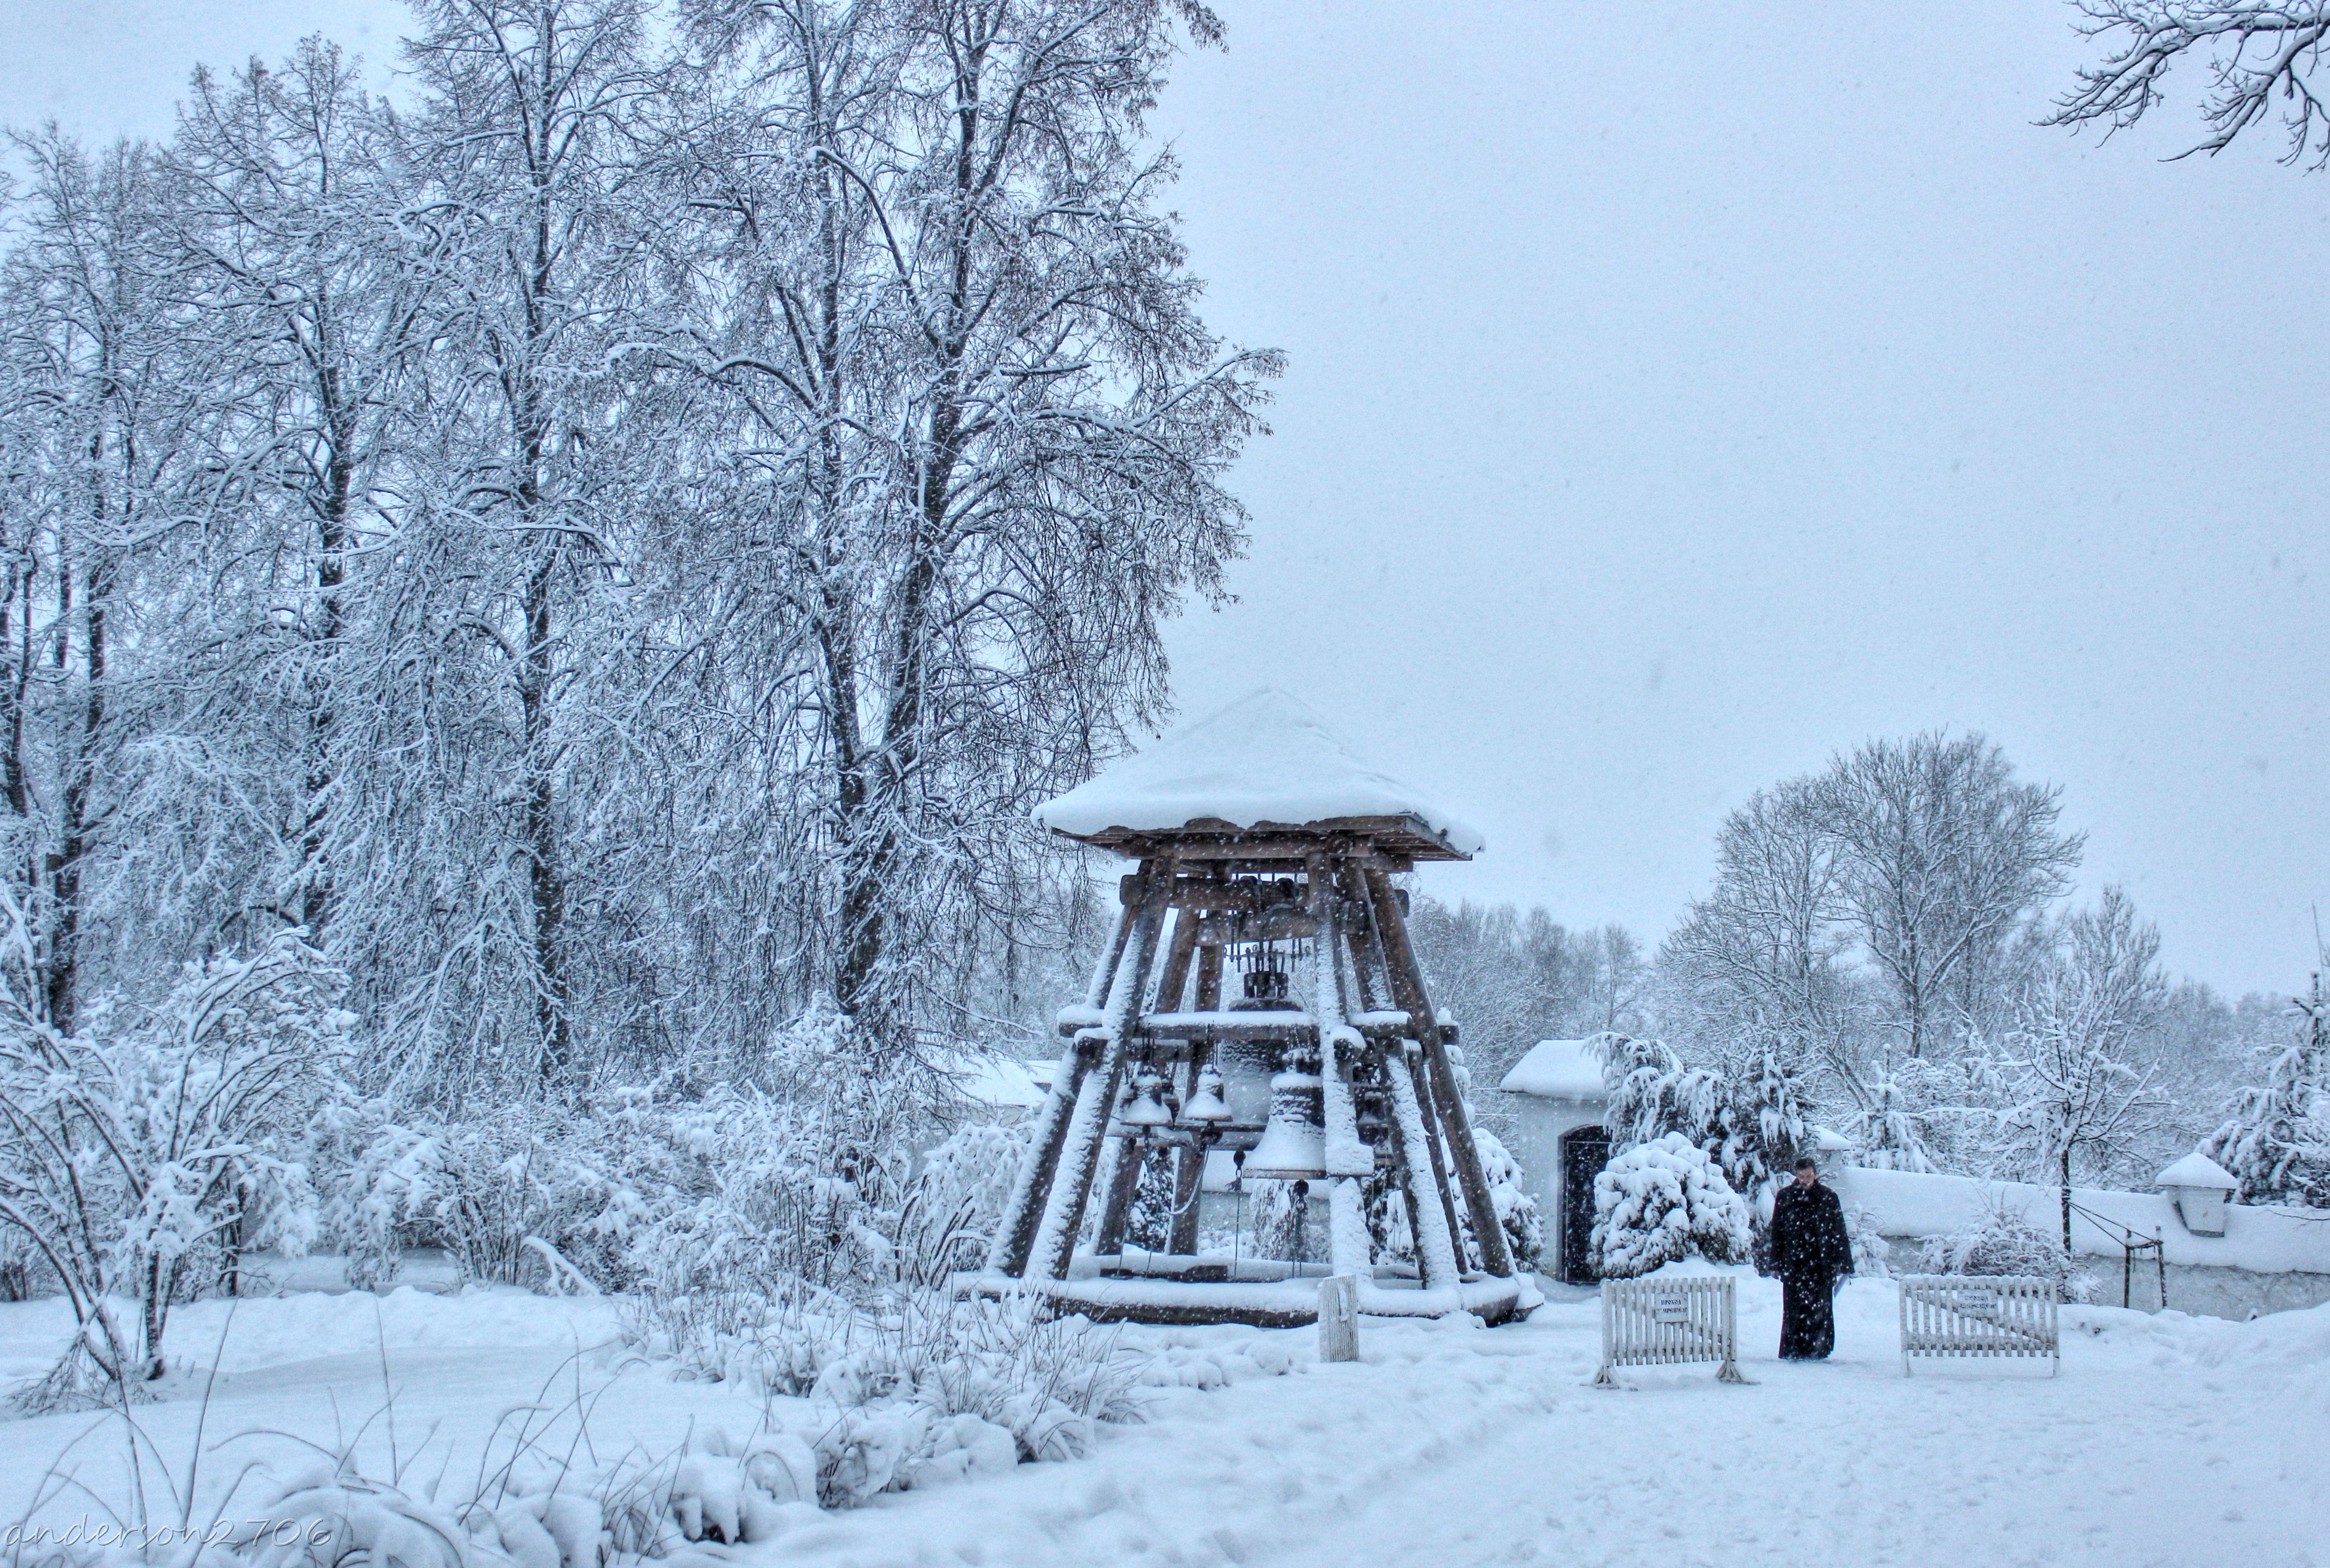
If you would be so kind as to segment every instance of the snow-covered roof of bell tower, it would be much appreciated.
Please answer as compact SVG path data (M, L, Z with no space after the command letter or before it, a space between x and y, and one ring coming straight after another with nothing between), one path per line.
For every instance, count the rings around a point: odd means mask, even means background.
M1336 827L1402 818L1420 826L1418 857L1468 857L1484 847L1480 833L1405 785L1365 763L1303 704L1282 691L1264 687L1109 767L1094 779L1035 808L1037 822L1063 835L1113 845L1124 837L1217 825L1239 829Z

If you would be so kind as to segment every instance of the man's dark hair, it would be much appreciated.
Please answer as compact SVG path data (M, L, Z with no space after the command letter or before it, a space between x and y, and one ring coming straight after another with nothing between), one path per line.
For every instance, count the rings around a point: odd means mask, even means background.
M1800 1171L1808 1169L1817 1171L1817 1162L1812 1156L1806 1155L1798 1157L1794 1163L1793 1169Z

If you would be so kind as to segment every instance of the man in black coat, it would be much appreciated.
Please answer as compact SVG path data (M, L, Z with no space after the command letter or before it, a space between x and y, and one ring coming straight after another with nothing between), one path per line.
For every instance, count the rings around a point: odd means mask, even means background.
M1776 1194L1771 1227L1772 1257L1783 1283L1784 1308L1779 1355L1784 1359L1823 1359L1831 1354L1834 1338L1832 1299L1837 1280L1852 1269L1852 1249L1836 1194L1818 1182L1817 1164L1808 1156L1795 1162L1795 1180Z

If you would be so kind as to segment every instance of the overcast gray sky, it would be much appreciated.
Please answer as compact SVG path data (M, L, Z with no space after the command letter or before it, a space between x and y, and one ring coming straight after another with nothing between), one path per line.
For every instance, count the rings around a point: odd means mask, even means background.
M2033 128L2083 55L2060 0L1593 5L1569 0L1374 5L1220 0L1230 46L1186 60L1156 119L1185 164L1177 198L1218 330L1293 355L1271 422L1236 481L1254 515L1254 552L1231 575L1239 603L1188 619L1171 638L1184 712L1202 712L1266 681L1296 691L1383 767L1429 787L1490 836L1480 861L1428 874L1437 893L1539 902L1576 925L1616 919L1653 940L1710 876L1716 826L1748 793L1873 734L1978 728L2064 795L2066 822L2091 833L2084 892L2116 879L2161 926L2168 965L2233 990L2297 987L2312 963L2313 903L2330 893L2325 815L2330 557L2317 508L2330 459L2311 422L2330 398L2330 186L2274 165L2269 139L2215 159L2163 163L2193 130L2187 109L2112 144ZM225 64L321 29L385 61L403 14L374 0L11 0L0 120L57 118L89 136L162 133L194 60Z

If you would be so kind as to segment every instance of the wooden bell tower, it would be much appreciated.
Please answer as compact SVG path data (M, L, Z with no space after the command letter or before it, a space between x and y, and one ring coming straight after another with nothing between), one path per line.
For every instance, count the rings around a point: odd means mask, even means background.
M1402 808L1404 789L1362 767L1292 700L1265 691L1157 749L1037 812L1055 831L1137 861L1121 883L1119 920L1081 1006L1061 1010L1064 1049L979 1286L1040 1289L1065 1308L1107 1319L1290 1325L1314 1318L1318 1275L1353 1275L1364 1313L1431 1317L1462 1309L1503 1322L1536 1300L1512 1262L1475 1148L1451 1050L1454 1033L1433 1010L1390 877L1423 861L1468 859L1477 841L1425 808ZM1323 1188L1329 1217L1326 1265L1197 1255L1201 1181L1210 1151L1241 1157L1263 1146L1273 1175ZM1125 1246L1126 1216L1145 1158L1170 1149L1176 1176L1170 1242L1161 1253ZM1402 1193L1416 1263L1374 1265L1363 1189L1380 1175ZM1223 1095L1224 1077L1272 1060L1266 1113L1251 1081ZM1396 808L1286 821L1267 813L1324 804ZM1225 998L1225 973L1241 968L1247 995ZM1182 813L1215 802L1247 819ZM1095 1245L1076 1249L1095 1204Z

